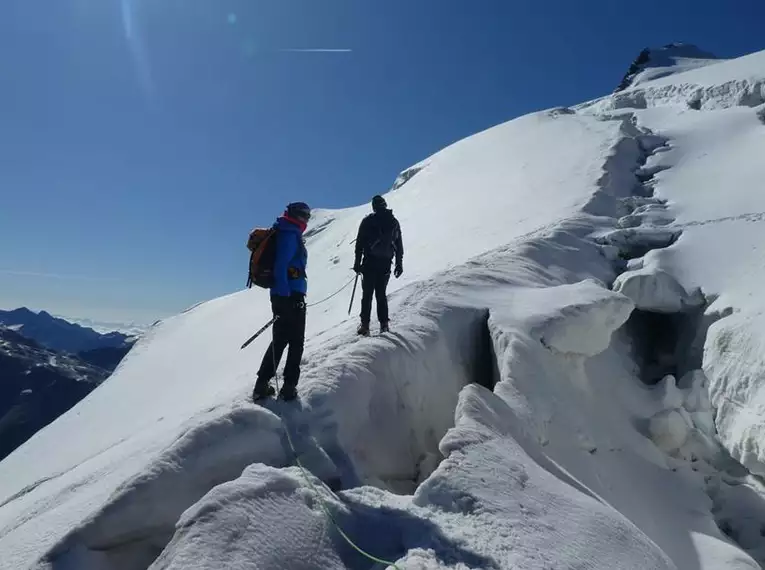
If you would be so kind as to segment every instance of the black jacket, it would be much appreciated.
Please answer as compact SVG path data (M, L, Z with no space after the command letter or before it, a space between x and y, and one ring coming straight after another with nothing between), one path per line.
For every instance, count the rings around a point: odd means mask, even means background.
M371 259L383 260L387 259L389 265L395 255L396 265L401 265L403 260L403 246L401 230L398 221L391 210L385 209L366 216L362 221L360 225L355 247L355 265L361 265L363 255L364 262Z

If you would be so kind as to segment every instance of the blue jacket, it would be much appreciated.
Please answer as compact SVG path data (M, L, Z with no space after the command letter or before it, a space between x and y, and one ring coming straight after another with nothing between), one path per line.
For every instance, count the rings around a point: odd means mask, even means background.
M307 251L303 242L302 235L303 230L296 224L283 217L279 217L274 227L277 229L276 242L276 248L274 264L274 284L270 291L272 296L278 296L287 297L294 293L306 294L307 288L306 268L307 264Z

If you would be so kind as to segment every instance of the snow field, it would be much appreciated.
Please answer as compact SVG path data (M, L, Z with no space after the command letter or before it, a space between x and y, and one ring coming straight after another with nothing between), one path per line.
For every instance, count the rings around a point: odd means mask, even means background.
M761 365L761 272L757 249L762 237L756 225L763 219L761 197L753 191L765 174L760 156L765 146L761 116L765 54L761 53L661 81L666 87L646 87L648 105L633 100L637 121L672 140L666 151L651 157L656 175L650 187L662 203L669 204L677 220L669 225L683 232L669 248L647 252L644 258L628 262L628 272L618 277L615 288L633 299L640 309L667 311L678 309L689 315L697 305L704 313L698 320L699 331L689 350L689 359L706 372L696 371L680 380L680 386L692 391L684 407L674 406L654 417L651 426L658 443L672 455L690 461L704 474L708 494L714 501L713 511L721 529L762 563L761 539L763 526L761 485L742 471L719 446L721 441L734 457L754 473L763 474L763 452L758 443L762 433L762 393L759 380ZM695 103L686 112L654 106L678 103L664 99L668 93L688 92L694 84L699 86ZM743 509L741 497L746 497L749 505Z
M339 526L364 549L405 569L551 568L758 569L734 541L762 560L763 491L718 443L755 471L762 465L760 438L761 304L755 294L763 277L751 253L759 242L760 198L752 189L761 178L757 158L765 131L751 106L759 97L750 67L763 53L652 81L607 100L529 115L462 141L402 173L388 199L402 223L407 249L404 279L392 283L393 334L357 340L344 296L333 297L311 310L300 405L246 403L267 336L237 353L240 342L269 317L267 307L250 291L203 304L153 329L118 372L89 398L0 464L0 568L115 570L202 568L385 568L358 554L341 536L320 508L326 502ZM308 236L312 268L311 301L327 298L347 284L356 228L367 208L318 212ZM285 430L289 430L301 462L312 472L310 484L295 467ZM707 99L686 99L701 88Z
M615 558L625 568L757 568L756 564L727 541L715 524L704 480L677 468L686 460L672 458L686 443L691 428L684 428L682 443L663 451L651 442L649 424L666 410L709 413L703 397L703 374L695 371L682 381L683 392L669 379L655 388L645 387L637 377L624 327L633 303L592 280L580 279L583 273L612 277L610 265L596 246L575 235L577 225L486 257L493 262L481 267L481 259L450 272L448 282L439 283L438 293L421 304L419 310L428 315L433 307L456 301L463 306L489 304L489 326L498 382L493 394L475 385L461 390L454 426L441 441L440 450L446 458L409 498L365 486L341 492L332 507L344 529L367 550L381 557L394 557L398 568L546 568L577 559L591 568L612 568ZM210 494L194 510L208 504L216 516L185 518L173 542L153 570L182 567L182 561L204 554L207 568L231 559L230 544L222 538L232 512L251 507L219 508L221 501ZM300 526L315 539L311 556L326 562L328 568L368 568L329 527L324 535L305 485L289 499L302 511ZM279 539L255 532L238 539L244 552L260 561L277 551L283 568L309 568L304 542L295 552L286 552ZM587 341L578 340L593 331L602 334ZM394 351L376 356L383 361L398 354ZM703 455L711 461L719 447ZM273 516L256 509L257 518Z
M579 105L575 109L589 112L604 113L620 109L644 109L654 107L669 107L676 106L695 111L704 111L724 109L740 106L749 107L757 107L765 103L765 77L763 77L763 51L732 60L720 60L703 67L642 81L625 91Z
M596 192L581 205L588 214L620 217L613 230L593 219L573 218L561 230L518 246L518 256L495 251L468 264L470 275L456 267L449 276L450 284L429 288L423 306L469 307L473 314L471 338L481 338L481 326L488 326L495 363L490 382L506 408L476 404L475 400L497 398L474 387L462 390L454 427L440 445L446 459L418 488L411 503L365 486L343 494L357 509L369 502L377 512L394 503L399 519L412 520L399 514L419 506L418 520L428 519L437 539L393 531L394 541L372 540L384 552L406 552L399 564L414 568L469 567L544 567L578 559L595 568L600 560L619 560L619 567L756 568L756 564L727 540L716 526L757 555L756 533L762 524L762 493L744 478L716 440L705 373L690 367L678 382L670 375L651 390L638 382L639 367L633 360L632 340L621 329L634 305L643 311L676 314L690 327L707 302L696 283L660 261L673 256L690 226L682 217L675 224L675 203L671 212L663 193L665 181L684 165L673 147L688 144L677 132L647 130L654 116L630 110L613 116L619 123L619 139L611 139ZM657 88L613 102L612 110L684 102L692 109L725 109L735 105L754 107L762 103L760 82L749 79L691 89L684 86ZM613 287L624 296L610 294L597 284L614 281L603 261L618 258L629 260ZM460 375L460 383L475 377L475 369L486 371L486 349L479 346L470 358L474 372ZM429 160L401 179L440 187L427 179ZM752 429L752 418L722 411L741 424L722 430L734 433ZM581 243L587 225L603 248L601 257ZM607 505L602 528L588 500ZM439 459L430 446L418 444L416 455L423 448L432 468ZM521 513L506 526L491 514ZM574 531L591 524L594 529L583 542ZM756 221L748 212L733 211L734 220ZM497 490L514 481L506 503ZM570 110L551 110L550 117L569 116ZM549 552L551 535L561 547L559 552ZM480 410L472 419L466 401ZM391 378L392 366L375 378ZM686 346L695 354L698 337ZM749 444L757 438L748 433L742 439ZM351 462L364 465L365 454ZM343 558L343 547L335 546L335 553ZM684 365L698 365L690 355ZM745 384L740 393L751 401ZM399 369L406 375L410 362ZM549 504L561 507L551 514ZM351 528L359 517L348 518ZM421 292L409 293L420 301Z
M505 567L511 559L519 562L545 558L540 549L546 539L545 528L560 534L560 512L547 504L552 495L570 511L565 534L573 550L591 559L602 543L619 537L620 544L639 531L617 513L588 497L568 489L568 485L551 476L549 483L532 483L522 482L535 488L527 494L530 507L545 510L533 516L547 522L540 531L534 524L513 542L506 535L519 521L508 521L504 530L494 528L498 513L515 505L514 493L509 491L507 497L492 497L492 481L479 481L487 475L506 484L518 469L530 468L542 472L512 441L489 442L506 419L478 430L454 428L441 445L441 451L450 457L418 489L413 497L399 498L364 487L340 493L352 505L346 528L360 536L372 552L407 553L397 565L402 568L439 568L460 562L476 568ZM493 260L511 271L503 272L496 266L483 272L506 277L507 284L491 283L492 311L511 311L512 321L527 330L528 338L546 354L550 351L540 343L541 337L555 339L557 347L592 353L607 348L611 332L627 319L632 303L592 281L559 285L564 289L521 286L540 278L560 283L562 275L574 280L579 276L574 268L560 267L557 277L546 276L547 268L537 263L519 267L518 260L528 259L523 250L529 248L547 261L556 257L544 254L575 238L563 232L558 243L551 239L521 245L520 250L492 256ZM487 291L476 291L478 283L486 286L487 278L473 267L441 286L438 297L422 304L420 311L427 314L442 302L454 299L477 302L486 298ZM201 516L196 523L179 527L180 538L166 552L158 568L180 568L188 549L198 551L194 537L226 527L218 518L208 522ZM644 537L637 539L633 567L638 568L646 559L658 561L653 567L665 568L663 554ZM387 530L384 536L364 530L368 523L362 513L369 494L375 497L375 512L382 510ZM573 342L582 330L608 322L604 341L596 339L587 344ZM317 541L321 559L348 559L342 544L333 546ZM284 568L298 568L305 554L300 551L279 556ZM460 319L446 318L439 321L443 336L452 336L450 330L466 327ZM586 253L608 273L607 265L595 246L590 246ZM473 444L476 432L485 440L475 455L460 449ZM479 407L487 406L480 400L488 398L499 407L502 402L488 391L478 391ZM394 358L403 351L392 351L376 356L376 362ZM600 522L592 522L591 509L603 511ZM465 524L464 517L473 513L480 519L473 524ZM508 451L524 459L515 462L504 456ZM444 380L438 368L430 371L436 379ZM582 534L582 524L592 524L591 532ZM220 551L215 563L221 564L226 556ZM294 502L301 505L307 499L297 495ZM427 375L419 373L419 381L427 381ZM455 309L447 307L445 314L451 316ZM269 546L260 549L267 553L274 551ZM203 502L214 499L215 490ZM376 449L367 443L367 453ZM465 481L454 487L459 477ZM224 544L218 537L212 543ZM457 419L465 415L458 409ZM603 533L599 541L591 539ZM282 552L277 541L275 550ZM483 317L480 325L487 326ZM426 534L420 527L430 529Z
M143 546L161 544L164 532L142 516L120 522L120 528L100 524L101 513L112 512L111 502L127 505L136 481L163 481L173 464L162 459L188 429L233 412L250 393L257 362L269 339L265 334L245 351L237 351L242 341L268 319L268 306L254 290L204 303L151 329L117 372L94 394L0 464L0 490L6 504L0 511L0 548L13 554L0 562L0 567L25 568L42 558L53 564L81 546L119 550L125 560L132 556L124 548L148 552ZM434 335L437 329L429 314L415 315L423 299L439 292L441 276L473 257L525 235L543 234L588 201L600 172L599 157L621 138L618 123L551 112L523 117L456 144L429 159L425 167L387 198L406 230L407 254L405 277L392 283L392 289L412 287L394 299L395 328L414 331L407 337L387 342L407 342L413 351L423 343L416 331ZM395 421L401 412L383 413L364 407L363 402L386 405L397 400L392 386L381 385L373 396L368 389L372 376L360 366L373 360L363 352L379 350L372 340L360 353L349 349L359 345L347 316L347 297L341 294L310 310L301 391L310 413L323 420L315 432L343 478L380 475L410 487L438 462L433 453L440 433L452 425L456 393L430 388L426 402L442 397L451 402L431 432L419 430L415 443L398 450L389 444L379 455L392 461L381 461L375 453L365 457L363 444L354 456L330 442L340 437L346 445L359 435L344 426L363 426L367 433L376 431L361 421L382 415L400 443L411 430ZM323 268L311 282L311 302L328 297L348 281L353 252L351 241L367 207L340 212L318 212L308 240L312 267ZM311 407L311 392L320 400L336 389L356 398L334 408ZM564 170L549 169L544 152L559 145ZM439 204L438 223L423 223L422 202ZM485 320L486 304L457 318L473 323ZM84 543L81 529L103 528L97 544ZM258 445L237 455L257 462ZM77 434L68 446L59 445L59 433ZM438 257L433 255L432 243L449 244ZM334 365L337 376L325 374L324 365ZM209 448L191 448L188 453L207 453ZM379 442L385 439L381 429L373 434ZM418 396L408 396L416 410ZM442 358L418 366L435 366ZM163 520L175 516L174 506ZM571 148L566 141L575 139L579 142ZM179 505L184 501L172 499L167 503ZM445 363L438 375L449 372ZM119 532L107 537L110 527Z
M439 380L433 387L436 393L446 393L455 397L462 385L475 378L474 369L486 371L487 367L476 363L476 355L486 354L485 349L476 348L473 355L454 365L454 355L465 354L464 346L475 346L480 343L481 327L488 326L494 340L493 349L500 360L510 352L513 372L510 383L524 372L520 362L529 361L529 375L535 379L535 386L524 385L522 402L528 400L528 395L540 391L538 370L550 366L549 355L530 357L539 349L553 350L564 362L551 377L567 377L576 394L566 394L571 399L563 406L561 396L567 391L557 384L540 399L533 397L532 412L522 406L518 412L535 443L538 462L529 462L540 471L540 462L551 473L560 474L553 481L563 481L561 489L534 502L534 492L530 493L529 503L538 508L544 505L573 503L565 519L571 522L568 532L561 523L558 510L553 516L542 507L540 513L532 509L521 513L534 515L547 522L547 530L560 540L561 533L570 544L561 549L561 559L541 549L547 540L536 523L530 524L528 518L510 525L513 530L528 529L526 535L521 531L518 541L508 541L505 534L501 534L505 540L496 542L502 546L497 550L490 547L490 542L478 539L488 532L484 525L496 533L496 521L490 518L473 537L475 548L466 552L462 551L453 559L448 554L453 548L447 538L439 538L436 544L422 543L421 538L411 543L403 532L398 544L373 540L370 545L386 552L405 553L401 561L406 567L437 568L456 562L469 562L478 567L503 566L516 563L531 567L534 562L561 563L571 557L573 552L593 563L597 553L617 543L621 564L637 567L672 567L673 561L679 567L687 566L693 553L700 549L718 562L722 560L730 567L755 568L752 561L744 557L734 562L739 557L736 548L729 547L717 529L711 514L695 518L693 524L686 520L640 530L633 526L633 519L639 525L652 518L645 513L646 505L631 510L622 504L625 488L620 489L612 500L619 505L618 511L607 508L607 514L601 526L595 523L591 533L581 533L582 524L590 524L594 519L592 505L578 505L578 500L602 500L596 482L602 481L601 466L595 469L595 479L584 485L578 477L569 475L570 470L589 475L592 469L579 466L603 449L600 439L589 426L593 421L592 417L581 414L588 406L581 402L572 406L581 391L591 395L593 379L587 374L586 360L608 350L612 333L625 323L635 305L626 297L609 293L601 284L611 280L608 276L600 283L591 279L580 280L573 267L586 267L593 274L605 277L609 272L606 266L606 259L593 248L587 248L580 243L569 251L565 262L559 268L568 267L568 272L559 270L554 277L543 273L554 257L548 251L568 242L582 239L576 235L576 229L569 233L563 231L549 240L531 241L528 249L534 251L532 255L507 256L506 269L514 266L513 262L537 258L543 262L529 272L533 274L524 284L543 283L548 287L518 287L517 276L496 269L504 254L497 252L492 253L492 279L487 280L474 264L468 276L459 270L453 271L446 283L440 283L437 293L426 296L415 317L410 317L412 335L409 339L417 349L409 354L401 346L392 349L376 339L371 348L366 348L360 362L356 362L355 381L342 380L342 374L347 372L347 364L343 362L339 378L334 387L353 386L354 394L343 393L342 387L331 394L337 399L337 404L322 401L327 396L321 388L327 384L312 384L306 395L306 401L324 403L328 409L340 409L349 401L371 402L366 406L358 406L362 410L373 410L383 412L368 419L362 415L355 423L352 416L346 413L343 418L345 429L339 425L335 433L338 441L327 444L327 450L349 450L353 460L341 459L337 465L355 465L357 480L395 487L401 473L409 471L406 480L420 482L429 472L419 473L418 463L430 457L430 468L434 467L438 459L431 444L437 443L443 433L441 429L434 431L431 425L451 426L451 419L430 414L418 403L433 395L433 389L429 389L428 379ZM647 433L642 433L631 426L624 428L625 438L642 451L627 460L620 458L620 462L632 462L637 469L650 471L654 479L663 480L650 465L668 466L661 453L656 453L643 437L650 436L661 451L686 458L695 454L713 461L719 449L705 437L693 423L690 413L709 414L709 409L699 405L685 408L685 398L671 398L668 394L675 385L668 379L659 401L663 404L647 418ZM496 501L496 497L482 497L480 491L486 480L482 477L480 483L472 477L482 471L476 463L489 462L494 473L498 460L495 452L481 450L476 459L467 460L460 455L456 456L461 468L457 471L450 469L444 479L439 481L439 467L435 474L419 487L413 501L416 506L424 507L434 505L456 512L453 517L459 524L459 534L463 536L471 534L464 524L464 517L472 512L477 504L483 506ZM421 419L424 426L430 424L429 443L415 436L407 461L401 461L401 441L405 440L406 424L396 421L398 415L385 413L396 408L396 402L402 408L416 412L411 415ZM523 344L529 348L529 353L515 353L519 341L508 343L502 351L502 335L496 333L501 327L502 313L506 313L505 322L512 323L511 328L527 331L528 338ZM612 163L625 164L630 160L646 161L648 156L638 141L638 144L620 144L610 156ZM568 467L562 471L543 449L549 447L551 441L567 441L565 457L560 462ZM431 480L435 486L446 485L450 490L458 476L457 472L468 480L465 487L451 492L427 493ZM449 524L440 512L419 514L440 529L448 528ZM345 546L319 550L331 559L348 560ZM365 432L364 426L383 427L392 419L391 427L403 426L401 439L391 435L396 431L384 430ZM511 283L516 286L511 297L514 302L498 302L496 298ZM608 193L613 188L624 189L614 180L619 180L619 176L609 176L606 184L601 184L601 192ZM656 291L647 294L643 291L642 298L662 298L668 296L664 288L649 284ZM651 176L639 177L639 167L635 167L633 175L639 185L650 181ZM694 500L700 501L707 496L704 486L698 486ZM604 403L594 406L590 403L589 410L593 415L609 406ZM573 250L590 253L591 259L585 261L572 254ZM621 535L628 536L632 548L627 550L617 537ZM688 530L701 525L706 531L701 538ZM185 553L187 541L179 541L171 547ZM358 517L352 514L348 517L352 529L359 526ZM452 331L470 330L468 336L473 342L466 343L460 340L465 334ZM397 380L410 375L418 381L400 384ZM656 244L639 239L632 242L650 248ZM490 319L486 323L486 310L480 303L488 300ZM440 401L431 410L453 409L453 404L445 408ZM387 504L389 498L383 497L374 508L379 509ZM448 304L456 300L465 307L458 310ZM496 388L501 398L505 388L502 382ZM514 504L503 505L515 513L518 506ZM456 389L444 390L443 379ZM475 560L488 551L492 554L484 560ZM614 417L603 423L613 429ZM521 461L521 471L529 468L528 462ZM591 271L595 263L604 265L597 271ZM607 442L604 448L610 450L618 447ZM475 294L479 284L484 286L485 291ZM497 274L504 276L505 283L498 283ZM679 421L661 422L665 416ZM303 556L289 556L297 563ZM385 433L375 443L375 434ZM677 290L669 287L670 294L679 294ZM699 396L688 396L698 404ZM360 535L362 539L371 533L362 531ZM623 179L638 187L626 175ZM580 450L578 454L571 454L571 448ZM331 368L331 363L325 363L323 369ZM466 487L473 492L465 497ZM359 436L354 446L353 438L348 436ZM659 506L652 506L648 511L653 512ZM485 383L490 386L494 382L493 378ZM487 281L492 284L489 289L484 285ZM503 378L501 370L497 370L499 378ZM609 567L610 562L605 562L602 567ZM454 335L455 340L450 343L449 338ZM510 473L520 468L513 466ZM566 285L566 276L572 281ZM444 455L452 456L442 448ZM668 525L677 530L668 531ZM617 471L622 478L621 466ZM410 434L418 432L409 428ZM708 426L699 419L699 424ZM269 545L265 552L272 551ZM412 473L413 464L417 470ZM511 408L519 403L514 401Z
M699 287L703 290L710 328L703 354L703 367L710 381L710 389L720 439L736 458L754 473L765 474L765 454L761 448L763 393L759 379L762 363L758 348L763 344L761 318L763 311L761 288L763 275L759 252L762 238L759 226L765 217L765 203L757 190L765 174L765 164L761 159L765 143L765 133L761 119L765 73L765 53L760 53L715 65L644 85L645 91L660 94L679 85L683 90L695 86L705 91L700 111L651 106L667 104L658 98L644 109L634 111L639 122L673 141L670 151L655 157L655 164L663 169L655 186L657 197L670 204L676 220L667 229L677 228L682 234L671 247L647 254L635 271L620 276L618 289L646 308L647 299L640 299L645 290L645 273L661 275L663 281L649 286L665 288L664 293L649 293L656 301L653 307L692 306L699 302Z

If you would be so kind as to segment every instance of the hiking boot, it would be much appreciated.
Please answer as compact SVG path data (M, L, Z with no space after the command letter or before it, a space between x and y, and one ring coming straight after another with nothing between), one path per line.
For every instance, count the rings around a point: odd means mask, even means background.
M369 325L367 324L362 323L358 328L357 330L357 334L363 336L369 336L370 332Z
M389 331L389 324L387 323L381 323L380 328L380 333L388 333Z
M263 384L259 385L257 383L253 391L253 401L256 402L260 400L275 396L276 392L274 388L269 384Z
M297 390L293 387L283 386L279 393L279 398L285 401L294 401L297 397Z

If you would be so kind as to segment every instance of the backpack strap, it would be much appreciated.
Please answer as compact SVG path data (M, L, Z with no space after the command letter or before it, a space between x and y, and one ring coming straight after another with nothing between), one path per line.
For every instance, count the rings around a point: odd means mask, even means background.
M251 252L250 258L250 262L248 268L248 277L247 281L246 288L251 288L254 283L253 279L252 270L252 265L253 259L255 252Z

